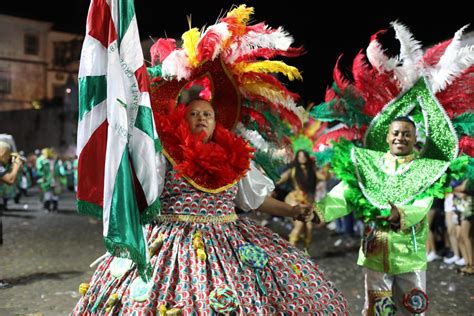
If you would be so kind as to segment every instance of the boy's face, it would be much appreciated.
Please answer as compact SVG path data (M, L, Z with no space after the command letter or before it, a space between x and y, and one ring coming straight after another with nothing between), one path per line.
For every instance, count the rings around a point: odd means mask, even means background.
M415 128L411 123L402 121L395 121L390 124L388 133L386 139L389 145L391 154L398 156L405 156L410 154L413 152L413 148L416 142L416 132Z

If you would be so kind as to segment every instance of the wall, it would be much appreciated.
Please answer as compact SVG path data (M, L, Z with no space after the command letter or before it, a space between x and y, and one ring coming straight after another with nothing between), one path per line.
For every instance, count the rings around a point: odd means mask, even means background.
M69 152L74 151L77 129L77 112L67 111L63 108L47 108L40 110L22 110L16 111L0 112L0 133L10 134L14 137L18 150L23 150L27 153L31 152L38 148L49 147L53 147L59 150L60 152L68 150Z
M46 97L46 92L47 40L47 34L53 23L37 21L4 15L0 15L0 71L8 73L11 79L11 88L9 92L0 92L0 110L3 111L33 108L32 101L42 99ZM25 53L25 34L31 34L37 36L38 42L38 51L34 54L29 54Z

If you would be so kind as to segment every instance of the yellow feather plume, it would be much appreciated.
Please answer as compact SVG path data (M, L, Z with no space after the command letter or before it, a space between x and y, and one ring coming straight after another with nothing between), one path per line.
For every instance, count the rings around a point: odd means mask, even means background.
M294 79L302 80L302 77L299 71L296 67L287 65L283 62L279 61L274 61L267 60L263 61L260 61L252 63L241 62L234 65L234 69L240 74L248 72L253 72L276 73L282 73L291 81L296 80Z
M193 67L197 66L198 62L197 57L197 45L200 38L200 33L198 29L199 28L192 28L186 32L182 34L183 46L184 49L187 55L188 59L190 63Z
M281 90L274 86L270 84L266 83L248 82L250 83L243 83L241 86L245 92L255 95L259 95L265 97L273 103L278 104L285 104L287 100L284 94Z
M244 3L236 8L227 13L227 17L235 17L238 23L241 24L246 24L249 20L251 15L253 15L254 11L254 7L248 7L248 9Z
M314 135L319 129L321 125L322 122L318 120L315 120L314 122L310 124L310 126L306 129L305 134L306 136L310 137Z

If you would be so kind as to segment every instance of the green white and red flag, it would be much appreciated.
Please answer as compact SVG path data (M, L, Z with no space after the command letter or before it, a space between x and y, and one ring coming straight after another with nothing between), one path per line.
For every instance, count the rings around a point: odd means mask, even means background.
M158 142L150 105L148 76L141 48L133 0L92 0L88 11L86 34L82 49L79 73L79 117L77 143L78 163L78 211L83 214L94 215L103 219L103 234L106 248L112 255L131 258L137 265L139 272L143 277L148 262L147 245L144 233L143 225L159 213L158 178L156 171L155 154Z

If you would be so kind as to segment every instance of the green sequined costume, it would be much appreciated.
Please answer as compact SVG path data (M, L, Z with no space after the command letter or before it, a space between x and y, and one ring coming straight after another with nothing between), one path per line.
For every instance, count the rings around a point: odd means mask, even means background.
M424 294L425 272L427 265L425 246L429 228L426 216L435 197L442 197L447 189L449 176L459 178L467 161L467 157L458 158L457 136L449 120L436 99L431 93L424 79L420 79L414 86L395 101L386 106L384 113L373 120L366 134L366 144L370 149L358 147L347 141L341 141L334 145L335 153L332 160L332 166L337 178L343 180L325 198L315 204L316 212L321 221L328 222L355 211L356 217L361 218L366 223L357 264L366 267L366 284L373 284L367 290L366 304L372 311L378 299L392 297L391 286L387 287L381 280L386 279L385 275L397 276L409 280L424 280L420 282L414 281L412 286ZM422 150L411 155L402 157L393 156L389 151L385 136L391 121L396 117L406 115L415 108L420 106L430 137ZM388 216L390 212L389 201L396 205L400 213L400 227L395 229L388 222L378 219L377 216ZM428 126L436 126L436 130L430 131Z
M428 230L426 215L430 208L434 197L442 197L447 186L447 174L458 178L463 166L468 161L465 157L457 158L457 137L454 130L441 107L429 90L424 79L420 79L413 87L384 109L384 115L374 118L366 135L366 143L371 149L357 147L348 142L343 141L335 145L335 154L332 162L335 175L343 181L322 200L316 204L316 210L321 220L327 222L343 216L355 210L357 217L361 218L371 226L366 233L359 256L358 264L377 271L393 274L397 274L426 269L425 244ZM417 106L421 108L428 126L437 126L431 133L431 137L421 152L410 159L406 157L395 157L387 152L388 146L385 138L389 125L393 118L406 115ZM389 200L400 209L401 225L400 230L392 230L386 221L377 220L377 216L387 216L390 209Z
M426 282L426 261L425 246L428 230L426 216L434 198L443 198L451 178L474 180L474 88L474 45L462 47L461 38L466 26L457 31L452 39L423 50L407 27L397 22L392 21L391 25L400 44L400 54L395 57L388 56L380 40L385 31L379 31L372 36L365 53L361 51L354 59L351 78L347 77L340 71L337 62L333 72L334 84L326 91L325 102L311 109L311 115L319 120L337 123L325 136L325 143L333 152L331 163L334 173L343 182L330 192L325 199L316 204L317 213L322 221L331 221L352 211L366 223L358 264L364 266L366 296L364 315L424 314L428 305L428 298L425 292ZM396 117L410 116L416 127L419 152L411 156L396 157L388 153L387 133L391 123ZM395 204L400 214L400 223L390 223L379 218L386 218L391 213L389 201Z

